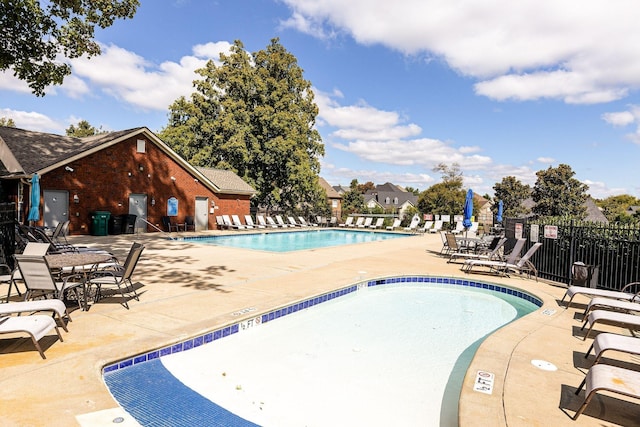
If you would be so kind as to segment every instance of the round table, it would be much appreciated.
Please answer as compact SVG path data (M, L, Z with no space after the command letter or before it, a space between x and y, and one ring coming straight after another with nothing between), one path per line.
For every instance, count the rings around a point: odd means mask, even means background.
M45 256L50 269L61 269L65 267L93 266L94 265L112 260L113 256L107 253L87 252L83 252L79 253L75 252L73 253L51 254Z

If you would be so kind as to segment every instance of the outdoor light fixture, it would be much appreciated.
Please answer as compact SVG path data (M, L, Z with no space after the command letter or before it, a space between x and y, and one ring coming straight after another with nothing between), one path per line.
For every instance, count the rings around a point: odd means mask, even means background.
M79 203L79 196L76 194L74 194L73 199L74 203L77 204Z
M74 172L74 169L69 166L65 166L65 170L69 172Z
M155 202L155 198L152 198L151 201L151 205L154 206L155 206L156 200Z
M173 176L172 175L170 179L175 182L176 180L177 179Z
M144 170L143 164L142 166L140 163L138 167L141 172L145 171Z
M131 174L133 173L129 172L126 174L130 177L133 175Z

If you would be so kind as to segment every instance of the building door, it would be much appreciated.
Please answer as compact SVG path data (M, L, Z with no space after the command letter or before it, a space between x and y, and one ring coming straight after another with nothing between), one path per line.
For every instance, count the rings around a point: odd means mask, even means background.
M195 204L195 231L208 230L208 206L209 202L207 197L196 197Z
M137 233L142 232L146 232L147 228L147 194L130 194L129 199L129 214L136 215L136 219L135 232Z
M58 223L66 221L69 216L69 194L67 191L53 190L44 190L43 194L44 203L43 212L44 227L55 228Z

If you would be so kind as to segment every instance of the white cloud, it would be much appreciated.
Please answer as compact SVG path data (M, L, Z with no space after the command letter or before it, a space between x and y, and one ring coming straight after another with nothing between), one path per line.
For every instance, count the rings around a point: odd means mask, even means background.
M618 112L606 113L602 115L602 119L606 122L614 126L626 126L635 122L635 118L633 114L629 111L622 112Z
M548 165L555 163L556 160L554 158L550 157L540 157L536 159L538 161L536 162L542 163Z
M65 125L37 112L33 112L19 111L5 108L0 110L0 117L11 118L15 123L17 128L26 129L36 131L58 133L65 130Z
M363 45L380 44L408 55L422 55L430 59L434 57L442 59L454 70L477 79L476 93L498 100L530 100L543 98L560 99L568 103L589 104L607 102L625 97L629 91L640 87L640 58L637 54L637 41L640 37L640 10L634 0L620 0L613 2L605 0L571 0L560 2L553 0L489 0L480 2L476 0L397 0L392 4L387 0L282 0L292 9L292 17L283 25L320 38L346 33Z
M621 188L610 188L604 183L599 181L583 180L581 181L589 187L588 193L593 197L597 199L603 199L612 196L625 194L629 194L629 189Z

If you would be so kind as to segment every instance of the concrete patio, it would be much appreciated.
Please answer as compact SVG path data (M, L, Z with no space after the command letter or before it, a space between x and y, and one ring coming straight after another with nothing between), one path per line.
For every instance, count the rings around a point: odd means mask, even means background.
M248 316L369 278L393 275L429 275L465 277L458 264L449 264L439 254L442 244L439 234L420 234L409 238L287 253L273 253L204 245L167 239L158 232L144 235L86 236L72 238L72 243L110 250L123 259L134 240L147 246L133 278L140 283L140 301L130 300L128 311L115 299L107 299L93 305L85 312L74 309L68 333L63 332L64 343L50 335L41 341L47 360L42 360L28 338L0 339L0 422L1 426L80 425L113 425L112 418L124 417L124 425L136 425L111 397L101 378L101 368L110 362L169 344L243 319L238 313L251 308ZM593 360L582 358L592 340L583 341L580 327L585 298L577 297L573 307L567 310L559 303L565 287L519 277L503 278L490 275L472 274L475 279L516 287L534 294L545 302L541 309L497 331L482 344L467 374L460 401L460 426L640 426L640 401L612 395L595 397L578 422L570 419L584 399L584 391L577 397L574 392ZM492 395L472 390L477 371L493 372L495 379ZM613 353L605 357L605 362L637 367L640 358ZM531 360L541 360L557 366L555 371L541 370ZM609 330L629 334L623 329L597 326L598 331Z

